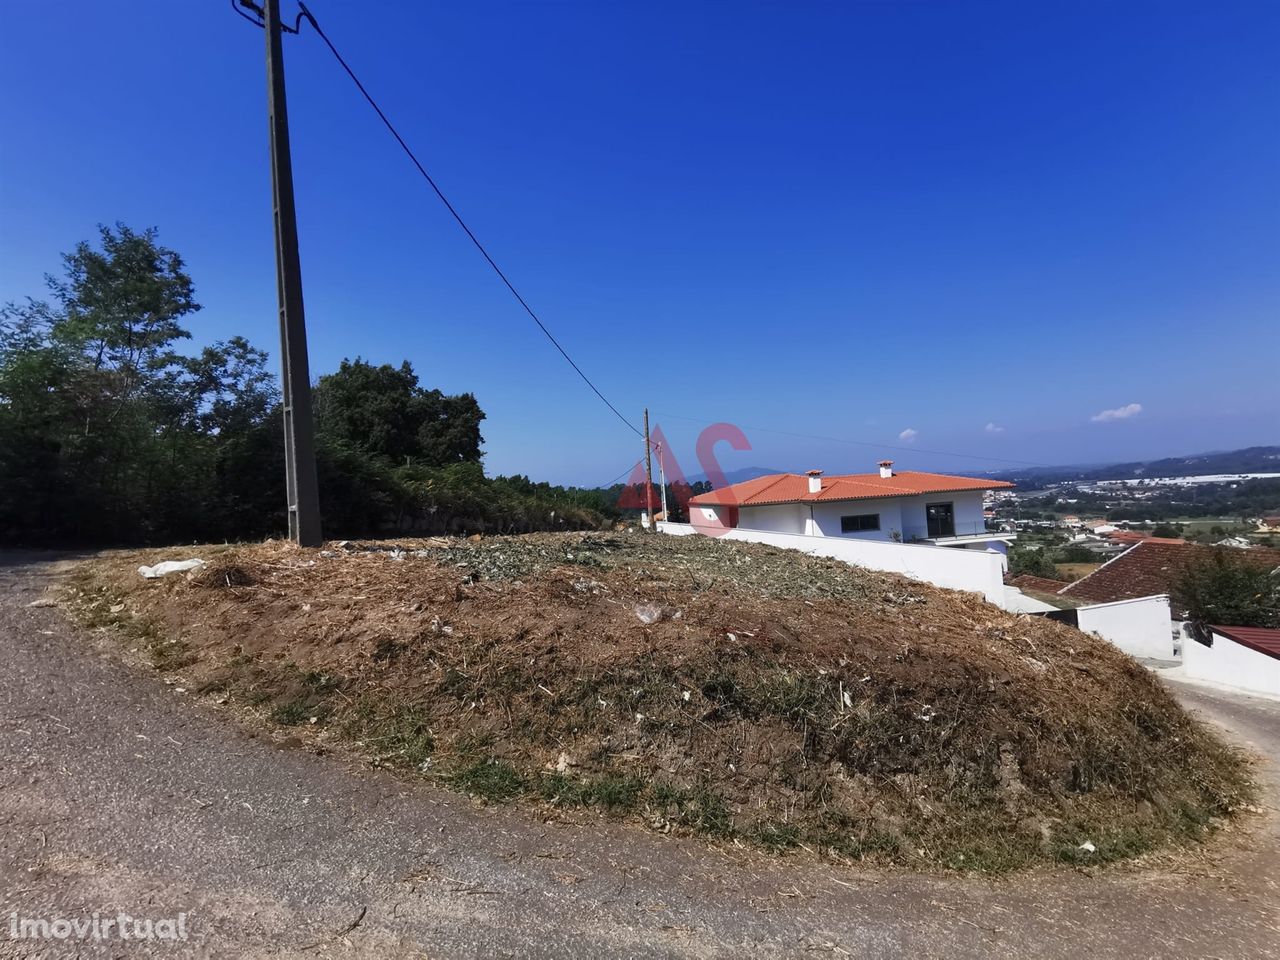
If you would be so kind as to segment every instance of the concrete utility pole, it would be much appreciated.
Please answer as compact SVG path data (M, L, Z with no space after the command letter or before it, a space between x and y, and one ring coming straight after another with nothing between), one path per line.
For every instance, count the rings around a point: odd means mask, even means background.
M644 413L645 472L646 482L646 501L649 520L649 532L656 532L656 521L654 517L654 511L652 481L651 447L649 424L649 413L646 407Z
M665 474L663 455L663 448L661 442L657 446L657 455L659 470L659 484L661 500L661 511L664 515L664 520L669 520Z
M281 347L287 500L290 538L303 547L320 546L322 537L314 447L311 396L287 114L279 0L263 0L263 15L266 37L266 57L276 259Z

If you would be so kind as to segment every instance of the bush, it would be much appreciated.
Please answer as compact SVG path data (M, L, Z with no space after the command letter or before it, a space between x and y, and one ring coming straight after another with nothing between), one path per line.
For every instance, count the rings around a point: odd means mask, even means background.
M1052 579L1060 579L1059 574L1047 550L1043 549L1015 548L1008 555L1009 564L1008 568L1011 575L1027 574Z
M1273 572L1273 562L1260 562L1247 551L1219 549L1187 565L1174 583L1174 598L1186 612L1186 619L1201 623L1271 628L1280 627L1280 577Z

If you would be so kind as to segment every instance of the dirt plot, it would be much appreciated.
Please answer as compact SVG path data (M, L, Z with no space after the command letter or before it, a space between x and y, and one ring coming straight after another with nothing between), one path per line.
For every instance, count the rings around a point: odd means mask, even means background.
M1144 668L1105 642L1043 619L1010 615L972 596L766 546L684 537L616 533L342 543L314 552L279 544L106 554L83 565L71 588L72 607L86 622L118 630L196 693L235 702L308 744L337 743L490 801L523 801L563 816L575 809L640 820L654 827L776 849L801 847L827 856L995 871L1047 860L1099 864L1202 839L1251 797L1244 760L1192 721ZM189 574L144 581L136 566L196 555L210 562Z

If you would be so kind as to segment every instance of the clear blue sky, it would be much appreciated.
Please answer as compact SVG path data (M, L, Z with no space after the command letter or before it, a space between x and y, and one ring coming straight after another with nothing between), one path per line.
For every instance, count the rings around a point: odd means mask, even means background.
M1052 463L1141 458L1280 441L1280 2L1023 3L360 3L314 0L315 14L513 280L606 394L636 420L648 403L688 474L698 426L671 415L883 443L901 465L972 473L1003 464L928 455L920 449ZM43 275L100 221L152 226L188 260L204 310L190 319L197 343L241 333L265 349L277 347L261 37L222 1L5 3L0 6L0 300L41 293ZM313 376L347 356L414 364L425 385L475 393L486 411L487 469L567 482L604 483L638 457L641 446L583 386L513 302L409 165L317 38L306 31L285 43ZM724 465L869 470L880 450L746 431L755 449L722 457ZM1135 404L1141 413L1097 421L1095 415Z

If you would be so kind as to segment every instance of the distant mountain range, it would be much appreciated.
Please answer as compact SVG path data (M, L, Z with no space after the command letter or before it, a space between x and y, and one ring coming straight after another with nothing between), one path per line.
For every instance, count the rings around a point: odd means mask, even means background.
M752 466L751 466L725 472L724 479L726 484L734 484L768 475L786 472L782 470ZM687 478L690 484L703 482L709 479L705 473L698 473Z
M1211 452L1188 456L1109 464L1094 464L1023 468L1013 471L972 474L1011 481L1026 489L1060 483L1078 482L1082 483L1148 477L1180 477L1202 475L1253 473L1280 473L1280 446L1256 446L1237 450ZM739 483L762 476L786 472L776 468L749 466L728 471L724 475L726 484ZM708 480L704 472L687 477L690 484Z
M1074 482L1084 483L1108 480L1250 473L1280 473L1280 446L1257 446L1231 451L1206 453L1188 456L1102 465L1026 468L997 475L999 479L1008 480L1025 487Z

